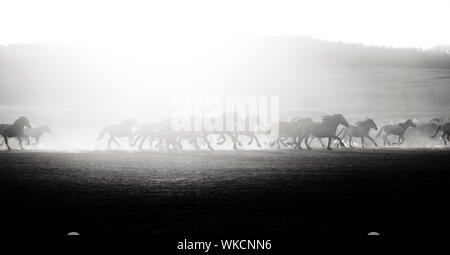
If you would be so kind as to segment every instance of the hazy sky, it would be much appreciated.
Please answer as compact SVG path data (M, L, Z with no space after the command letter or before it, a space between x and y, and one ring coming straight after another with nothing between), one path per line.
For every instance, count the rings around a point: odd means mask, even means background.
M174 0L154 2L144 1L79 0L75 1L47 0L40 1L24 0L10 0L1 2L0 29L0 43L5 44L21 42L93 42L100 43L113 41L118 42L152 41L152 38L163 36L193 35L198 37L220 35L303 35L329 40L398 47L415 47L426 48L441 44L450 44L450 35L447 31L450 23L450 0L404 1L381 0L371 1L351 0L329 1L318 0L310 1L300 1L230 0L224 1L202 0Z

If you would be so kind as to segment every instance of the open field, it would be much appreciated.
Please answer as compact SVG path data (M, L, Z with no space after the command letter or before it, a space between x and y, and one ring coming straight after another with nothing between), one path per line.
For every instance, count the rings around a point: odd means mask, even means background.
M450 150L417 149L413 150L378 150L332 151L261 151L227 152L141 153L88 153L0 152L0 193L2 233L8 235L18 234L63 235L71 231L76 231L83 235L106 234L166 236L243 236L247 237L331 235L349 235L362 236L374 230L384 235L424 234L429 235L445 232L450 225L448 203L450 184Z

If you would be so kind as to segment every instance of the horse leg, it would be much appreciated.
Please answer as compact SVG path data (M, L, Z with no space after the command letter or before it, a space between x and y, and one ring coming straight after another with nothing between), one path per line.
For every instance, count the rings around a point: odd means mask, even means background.
M271 141L273 142L270 142L269 146L270 144L270 147L273 147L275 145L276 141Z
M306 135L304 139L305 146L306 146L308 150L311 150L311 148L308 143L309 135Z
M236 141L241 148L243 145L240 141L239 142L238 136L240 136L236 134L235 137Z
M292 146L293 144L294 146L295 151L297 148L298 150L298 142L299 136L298 138L297 136L293 138Z
M164 144L165 140L165 138L159 138L159 139L155 147L155 149L159 150L157 151L162 151L163 149Z
M247 136L251 139L250 140L247 145L250 146L253 142L254 139L252 135Z
M280 142L285 148L289 146L282 140L280 140Z
M403 136L399 136L399 140L398 145L400 145L404 142L405 138Z
M399 135L397 137L397 141L396 141L391 144L399 144L399 143L401 139Z
M233 145L233 150L238 150L237 141L236 137L232 135L228 135L231 137Z
M280 140L278 137L276 141L277 145L277 149L280 150L281 149L280 144Z
M154 137L149 136L148 139L149 147L152 151L154 149L153 145Z
M400 145L401 143L401 136L398 136L398 138L396 142L394 144Z
M312 138L311 136L311 140L310 138L308 145L309 143L309 146L311 146L315 138L316 139L320 139L314 136Z
M212 151L214 151L214 149L211 145L209 141L206 136L203 136L203 140L204 140L208 148Z
M120 148L121 148L121 146L115 138L114 137L112 138L114 143Z
M256 142L258 147L261 148L261 145L256 135L253 135L254 138Z
M385 141L385 143L388 143L386 144L390 146L391 144L386 134L385 136L384 134L383 138Z
M363 150L364 148L364 136L361 136L361 144Z
M4 141L9 151L11 150L11 147L9 146L8 137L4 136L3 135Z
M295 137L292 141L286 142L287 145L295 145L296 143L296 139Z
M340 145L340 144L338 141L335 146L336 149L339 149ZM347 137L342 137L342 141L345 142L345 140L343 140Z
M114 138L111 136L108 142L108 150L111 150L111 144Z
M172 146L174 152L178 152L178 151L183 149L183 148L182 144L178 141L176 140L178 139L171 139L170 143ZM179 148L181 149L178 149Z
M143 137L142 135L138 135L136 138L135 140L134 138L134 142L133 140L131 146L135 146L138 141Z
M19 142L20 149L23 150L24 150L23 143L22 145L22 140L20 136L17 137L17 138Z
M327 150L331 151L333 149L329 146L331 146L332 137L328 137L328 143Z
M302 147L303 138L305 137L298 137L297 144L294 146L298 146L296 147L300 150L304 149Z
M349 146L352 150L353 149L353 145L352 138L354 137L350 136L349 135L348 144L349 142Z
M135 145L138 140L138 139L142 139L141 140L138 147L140 151L141 150L142 152L143 148L143 145L147 137L148 136L139 136L135 141L134 143Z
M378 147L377 143L369 136L365 136L377 147Z
M331 137L337 139L340 145L345 148L346 147L344 143L342 141L338 136L333 136L335 137Z
M218 145L223 145L221 144L225 143L226 139L224 134L221 134L219 138L220 140L215 143Z
M445 146L447 142L446 139L446 135L444 132L441 137L443 139L444 145Z
M166 140L167 145L167 149L170 151L171 150L174 152L177 152L178 150L177 145L179 145L183 150L183 146L177 141L177 138L171 138ZM170 149L170 145L173 148L171 149Z

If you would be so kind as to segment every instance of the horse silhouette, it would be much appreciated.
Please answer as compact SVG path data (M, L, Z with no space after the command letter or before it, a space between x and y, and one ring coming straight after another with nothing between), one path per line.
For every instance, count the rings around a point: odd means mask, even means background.
M24 137L27 141L27 144L30 145L30 138L32 138L35 140L35 144L39 144L40 139L43 134L47 132L51 134L51 130L49 126L47 125L43 125L35 128L25 128L24 131Z
M143 146L145 141L148 139L150 149L153 149L153 141L155 140L154 133L164 124L162 123L146 123L138 127L138 129L134 132L133 137L136 137L132 143L131 142L131 146L134 146L139 142L138 146L139 150L143 150Z
M305 134L304 125L307 123L313 122L312 118L308 117L304 118L299 117L295 117L286 122L287 121L281 121L273 123L270 129L265 134L270 134L278 128L278 134L275 132L277 135L273 141L270 144L271 147L276 144L278 149L280 149L280 144L286 147L289 145L295 145L295 148L302 149L301 144L302 140L305 138ZM324 147L324 145L320 139L318 139L322 146ZM317 137L313 137L310 142L310 143ZM289 139L292 141L287 141Z
M340 125L344 125L347 128L349 124L342 114L335 114L333 115L328 115L323 117L321 123L315 122L311 122L304 124L304 128L305 136L304 141L306 146L309 151L311 148L308 143L309 136L312 135L318 138L328 138L328 143L327 150L332 150L330 146L331 146L332 139L337 139L341 146L345 147L341 139L336 134L337 127Z
M275 145L276 144L277 145L277 149L281 149L281 144L285 147L289 146L285 143L286 139L292 139L293 141L290 145L293 145L297 136L298 135L300 126L298 122L294 121L295 122L279 121L272 124L270 129L265 133L268 135L272 135L273 139L270 143L271 147ZM275 132L275 137L274 135Z
M436 137L439 131L442 130L443 132L442 136L440 137L443 139L444 145L446 145L448 140L450 143L450 123L446 123L446 124L438 126L433 136L430 137L432 138Z
M178 137L179 133L178 134L179 131L174 130L172 127L172 120L170 119L166 119L168 120L163 121L160 127L154 132L153 133L153 139L155 139L158 141L156 145L156 149L161 150L171 150L176 152L177 151L183 149L183 147L179 141Z
M182 140L187 140L190 144L194 146L194 148L198 150L202 148L200 146L199 144L199 140L202 144L206 144L207 148L212 151L214 150L209 141L207 138L207 133L202 131L176 131L176 133L178 144L179 142L182 148L181 141Z
M203 127L203 131L206 137L210 135L219 135L219 140L215 143L222 146L226 141L226 137L230 137L233 145L233 149L236 150L238 149L238 145L242 147L242 143L238 140L235 133L239 130L242 125L245 125L245 121L243 117L236 111L232 112L227 112L218 117L207 117L202 119ZM204 128L210 125L212 125L214 128L219 126L221 123L223 125L218 130L216 129ZM248 133L241 133L241 135L251 135Z
M391 135L396 135L398 138L398 140L392 144L396 144L401 145L404 141L405 140L404 135L406 131L409 127L416 127L416 124L410 119L409 119L403 123L395 124L389 124L382 127L376 137L380 137L382 133L383 144L386 145L386 144L391 145L391 142L389 141L388 136Z
M131 118L129 119L124 120L121 124L111 125L106 127L102 130L97 139L98 140L102 140L107 134L109 135L108 146L108 150L111 150L111 143L113 142L120 147L121 147L117 140L115 138L127 137L129 141L129 145L131 145L133 138L133 127L137 125L137 121Z
M359 121L355 123L357 125L349 125L348 127L344 127L340 132L338 135L343 134L341 138L341 141L348 137L348 143L350 148L353 148L352 139L354 137L360 137L361 139L361 147L364 148L364 138L368 138L375 146L379 146L377 144L369 134L370 130L370 129L377 130L378 130L378 128L375 122L371 119L367 119L363 121ZM339 144L337 144L338 148Z
M10 148L8 141L8 138L16 138L18 139L21 150L24 150L22 142L22 138L24 135L24 127L31 128L31 125L29 120L27 117L21 116L12 124L0 124L0 134L3 138L8 150L11 150L11 146Z
M243 124L242 129L238 129L233 132L234 138L236 143L242 146L242 144L239 140L239 136L246 136L251 139L250 140L247 145L251 145L255 140L257 146L261 149L261 145L257 136L257 132L256 130L261 126L263 122L261 118L258 116L247 116L244 121L244 126Z

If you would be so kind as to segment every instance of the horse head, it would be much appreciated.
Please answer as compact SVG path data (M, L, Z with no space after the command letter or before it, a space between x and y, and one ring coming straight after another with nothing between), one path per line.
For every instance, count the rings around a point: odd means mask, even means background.
M335 114L334 116L336 119L338 123L339 124L344 125L346 127L350 126L349 125L349 124L345 118L342 114Z
M378 130L378 128L376 124L373 119L369 119L371 118L368 119L365 121L367 124L369 128L371 128L376 131Z
M31 128L31 124L28 118L24 116L19 117L16 121L15 121L13 125L16 125L24 127Z
M416 125L411 119L408 119L405 123L406 125L410 127L414 127L415 129Z

